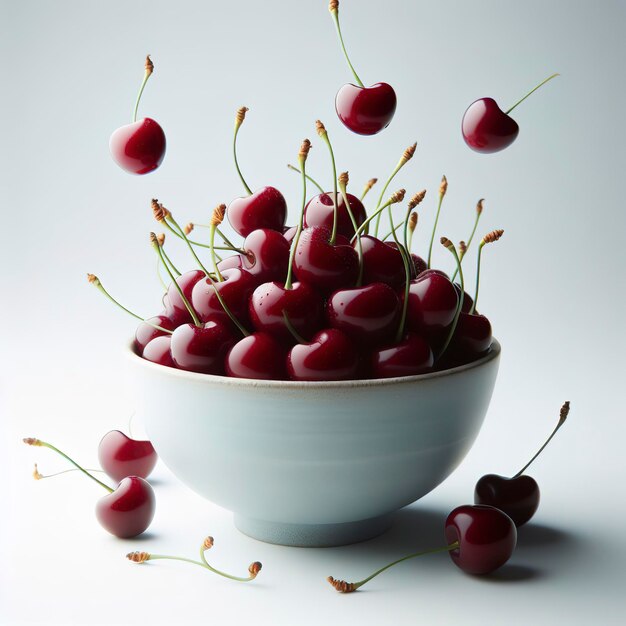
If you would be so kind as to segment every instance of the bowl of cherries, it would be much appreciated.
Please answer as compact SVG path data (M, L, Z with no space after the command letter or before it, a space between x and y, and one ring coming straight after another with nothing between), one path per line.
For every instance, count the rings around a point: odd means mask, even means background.
M472 297L466 292L462 262L470 246L484 203L478 203L472 237L456 246L445 236L438 240L450 255L451 275L431 266L437 222L449 182L443 177L438 192L436 216L429 247L419 256L411 251L423 190L406 199L405 189L387 192L393 178L415 153L415 143L405 150L374 203L364 199L376 181L370 180L359 197L348 192L348 172L337 175L333 150L325 125L316 121L317 142L333 169L328 192L305 172L311 143L305 138L297 155L303 192L294 227L286 226L287 201L275 187L249 188L237 161L237 135L249 109L242 107L236 113L233 146L236 168L247 194L215 208L203 238L198 224L180 225L171 211L155 198L151 203L153 216L165 232L149 234L164 280L163 312L142 320L128 349L139 411L158 454L179 479L207 499L234 512L236 527L253 538L286 545L331 546L367 539L386 530L395 512L433 490L459 465L476 438L488 407L497 375L500 350L487 317L477 312L477 287ZM165 236L187 249L193 269L180 272L166 253ZM482 247L501 238L499 230L488 233L478 244L478 271ZM225 219L242 240L234 242L222 231ZM96 276L89 274L89 281L115 302Z

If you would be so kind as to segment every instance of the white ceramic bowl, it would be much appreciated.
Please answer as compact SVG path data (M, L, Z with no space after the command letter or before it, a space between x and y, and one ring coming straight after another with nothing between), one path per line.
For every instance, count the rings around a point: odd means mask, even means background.
M243 533L265 541L287 545L312 546L340 545L370 538L388 529L393 512L417 500L439 485L458 466L477 436L489 404L498 370L500 346L495 339L489 353L476 362L440 372L401 378L340 382L253 381L187 372L154 364L130 352L139 412L142 416L149 436L162 460L180 480L210 501L235 512L235 524Z

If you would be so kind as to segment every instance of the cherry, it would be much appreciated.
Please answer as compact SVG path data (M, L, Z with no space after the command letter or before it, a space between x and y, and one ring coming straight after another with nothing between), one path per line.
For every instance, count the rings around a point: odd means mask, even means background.
M175 283L170 284L164 301L165 307L165 312L168 317L174 317L178 320L188 322L192 319L186 303L181 296L180 291L184 294L184 298L190 303L194 287L197 283L207 276L204 271L198 269L186 272L182 274L175 279Z
M332 231L334 215L333 192L329 192L315 195L306 205L304 217L304 227L318 226L322 226ZM345 237L350 238L355 235L355 231L342 195L338 195L337 200L337 233ZM364 207L360 200L351 194L347 194L351 212L358 226L359 226L366 220L366 212Z
M463 137L467 145L476 152L485 153L492 153L502 150L512 144L518 135L519 127L516 121L509 117L510 112L535 91L559 74L553 74L533 89L514 105L505 112L502 111L494 99L488 97L476 100L468 107L463 116L461 128Z
M343 52L357 84L350 83L343 86L336 95L335 106L338 117L347 128L358 134L365 135L373 135L381 131L389 125L395 113L397 102L395 91L389 84L383 82L375 84L369 87L365 87L353 67L347 54L340 27L338 11L339 0L330 0L329 9L334 20Z
M242 267L253 276L258 283L274 281L283 281L287 273L289 262L290 244L279 231L268 229L258 229L253 231L245 238L243 246L247 254L242 257Z
M386 378L408 376L425 373L433 366L434 358L433 353L429 345L420 335L408 332L400 341L374 351L371 358L371 374L373 378Z
M531 477L523 474L524 472L543 450L566 420L569 413L570 404L568 400L561 408L559 420L557 425L546 441L539 450L523 468L511 478L504 477L494 474L486 474L476 483L474 499L477 504L491 505L505 512L513 521L517 527L521 526L531 519L538 507L540 499L540 491L537 482Z
M450 545L458 541L458 547L449 551L449 555L455 564L466 573L473 574L487 574L493 572L507 562L515 549L517 537L516 527L512 519L498 508L480 505L463 505L456 508L448 515L445 524L445 536Z
M385 283L395 288L397 288L404 284L405 278L404 266L401 252L398 248L386 243L375 237L370 235L361 236L363 272L363 282L366 284L377 282Z
M331 328L320 331L314 335L310 343L298 343L289 352L287 358L287 372L291 380L309 381L351 380L356 378L359 368L359 356L354 346L345 334L336 329Z
M235 254L229 256L218 262L217 266L221 273L228 269L241 269L243 265L243 258L241 254Z
M285 360L287 351L283 344L267 332L256 332L243 338L231 348L226 357L225 364L226 374L231 377L253 379L282 380L286 378L286 371Z
M149 55L146 59L144 78L136 101L132 123L119 128L112 133L110 140L110 151L113 158L120 167L130 173L139 174L145 174L157 169L163 160L166 149L166 139L162 127L154 120L150 118L143 118L137 122L137 112L140 99L146 83L153 71L154 66Z
M171 336L169 335L154 337L145 347L141 355L145 359L152 362L169 367L176 367L171 355Z
M96 503L96 517L103 528L118 538L131 538L143 533L149 526L154 516L155 506L155 498L153 489L147 481L137 476L127 476L113 489L95 477L63 452L51 444L35 438L24 438L24 443L32 446L47 447L60 455L91 479L105 489L109 493Z
M339 329L359 344L374 346L390 341L394 335L400 316L400 301L394 290L386 284L379 281L365 286L342 289L334 292L328 299L326 306L326 317L331 327Z
M155 327L158 326L169 331L173 331L176 326L173 320L165 314L159 314L159 315L149 318L138 326L135 333L135 338L134 345L137 352L142 354L147 345L155 338L161 336L166 336L170 333Z
M112 479L119 481L128 476L137 476L143 478L147 478L155 467L158 457L150 441L146 440L136 440L130 438L118 430L113 430L105 434L98 445L98 456L100 464L104 470Z
M224 358L227 352L236 340L228 323L219 318L208 320L200 326L192 324L184 324L180 326L173 332L171 340L171 356L177 368L191 371L209 374L223 374Z

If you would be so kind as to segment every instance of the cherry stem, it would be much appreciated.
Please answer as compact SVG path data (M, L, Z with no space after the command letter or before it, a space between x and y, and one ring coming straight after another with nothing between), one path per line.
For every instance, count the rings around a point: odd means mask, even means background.
M403 223L400 223L394 227L392 231L390 231L380 240L385 241L390 237L390 236L403 226Z
M133 113L133 123L136 122L139 104L146 84L153 71L154 67L150 59L149 54L146 59L145 70L144 76L136 100Z
M480 218L482 214L482 209L481 210L476 212L476 215L472 231L468 240L467 241L465 251L461 253L459 259L461 264L465 255L466 255L475 234ZM453 283L459 270L456 269L451 279ZM478 205L482 207L482 199Z
M445 191L442 192L440 187L437 210L430 241L428 257L427 262L427 268L431 269L432 250L437 227L441 208L444 196L445 196ZM444 175L443 180L444 181L446 180Z
M336 242L338 219L338 205L337 201L338 197L337 190L337 179L336 164L333 149L326 130L323 124L318 120L316 123L318 134L326 144L329 150L332 164L333 180L333 225L329 242L332 246Z
M459 542L456 541L448 545L425 551L417 552L398 559L388 564L376 571L366 578L356 583L344 583L346 590L343 592L353 592L374 578L388 569L398 564L413 558L441 552L449 552L459 548ZM329 576L328 580L337 590L341 591L340 586L342 586L343 581L338 581Z
M189 244L196 246L205 248L210 249L210 245L192 240L183 236L169 225L166 220L160 223L162 223L167 227L169 231L180 239L186 239ZM227 251L236 252L242 254L246 254L246 251L243 249L230 244L226 239L222 233L218 229L218 234L223 238L225 243L227 243L227 246L214 246L215 250Z
M322 194L326 193L324 189L311 177L308 175L306 175L307 180L308 180L316 186L320 192ZM291 170L298 173L301 173L300 169L296 168L297 167L290 165L292 164L288 164L287 167Z
M307 180L306 171L306 155L299 154L299 162L301 173L303 191L301 212L297 230L291 245L288 270L286 280L284 285L285 289L292 289L293 271L293 264L295 256L295 252L303 227L304 212L306 204L306 184Z
M364 221L355 233L355 234L351 239L352 242L355 238L363 233L373 219L379 217L382 212L394 202L392 198L383 205L376 209L376 211Z
M347 195L346 185L342 180L340 175L339 182L339 186L342 197L355 232L358 230L358 226L354 217L354 215L351 209ZM363 254L361 238L357 234L357 238L359 261L359 270L357 278L356 286L359 287L362 285L363 275Z
M514 479L522 475L524 471L528 468L541 453L555 435L560 428L565 422L569 413L570 404L567 400L562 406L560 412L560 417L558 423L551 434L535 455L534 455L526 465L513 476Z
M92 284L112 302L118 307L133 317L161 331L171 334L173 331L164 328L156 324L151 323L146 319L136 314L125 307L109 294L107 290L103 286L98 278L92 274L88 274L88 281Z
M189 249L192 255L198 264L201 270L208 276L209 272L204 266L197 255L187 236L184 231L176 221L171 213L169 213L165 219L167 224L167 219L178 230L182 238L185 242ZM212 248L212 244L210 242L209 246L210 250Z
M307 340L302 337L297 331L291 322L286 311L283 310L282 313L285 324L287 328L290 333L299 344L306 344Z
M245 118L245 113L248 109L246 107L242 107L242 108L238 110L236 118L235 125L233 141L233 153L235 165L237 172L242 183L248 195L252 195L252 191L246 182L241 172L238 162L236 145L238 133L244 118Z
M369 180L366 184L360 197L360 201L364 201L363 200L368 193L376 183L378 179L374 178Z
M529 92L505 112L507 115L533 93L545 84L554 78L560 75L559 73L555 73L547 78L539 84Z
M478 247L477 263L476 284L473 304L469 314L474 314L476 310L477 301L479 290L480 279L481 261L482 250L485 244L485 243L482 239Z
M37 464L35 464L33 475L36 480L41 480L58 476L60 475L77 471L82 471L77 468L73 468L60 471L51 474L45 475L39 472ZM86 468L85 471L89 472L106 473L102 470L90 468Z
M170 266L176 275L180 277L181 273L173 263L170 258L168 254L166 253L164 249L162 249L164 259L168 262Z
M234 576L217 569L210 565L206 559L204 554L207 549L204 543L200 549L200 555L202 562L203 566L216 574L235 581L242 582L248 582L255 579L256 575L251 575L246 578Z
M162 277L160 269L161 267L161 259L157 257L157 261L156 270L159 282L160 282L165 292L167 292L168 288L167 284L165 282Z
M407 313L411 275L410 266L409 262L410 258L405 248L399 241L397 237L393 222L392 212L390 207L388 207L389 217L391 224L393 238L402 257L405 273L405 280L404 299L402 312L395 339L395 343L399 343L403 337ZM405 225L411 211L410 207L407 212L407 216L405 220Z
M454 256L459 274L461 286L461 292L457 307L447 338L436 359L437 361L442 357L452 340L462 310L465 292L465 286L463 272L461 266L460 260L455 247L451 241L444 237L442 237L441 242Z
M111 493L115 490L99 480L91 474L67 455L53 445L35 438L24 438L23 441L28 445L44 447L51 449L60 455L68 461L84 474L100 485L110 493Z
M151 232L150 236L151 244L163 262L165 268L181 298L194 323L197 327L201 327L202 325L195 311L185 296L179 284L167 265L165 263L160 245L159 245L155 235Z
M221 282L224 280L222 275L218 267L214 244L215 233L217 229L217 225L211 225L210 232L210 250L213 262L214 269L219 282Z
M351 62L347 53L341 31L338 13L338 7L330 10L333 17L336 27L342 49L346 60L355 80L360 87L364 87L364 85L359 77L356 72Z

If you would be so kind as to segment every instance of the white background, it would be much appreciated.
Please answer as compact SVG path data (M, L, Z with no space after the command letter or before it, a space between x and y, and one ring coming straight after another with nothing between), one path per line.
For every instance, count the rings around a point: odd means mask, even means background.
M0 24L1 265L2 295L1 422L3 502L0 520L0 621L4 624L448 624L612 624L624 621L624 436L624 200L624 4L617 1L342 2L343 31L354 63L364 82L389 81L397 90L399 107L390 128L376 137L364 138L347 133L333 114L334 92L350 78L324 0L300 2L43 2L2 0ZM371 176L386 177L407 145L418 140L417 155L396 180L411 193L427 187L417 238L418 251L428 241L439 179L444 172L450 183L439 232L456 240L468 237L477 198L487 198L479 234L501 226L506 236L484 253L481 304L503 346L501 370L490 410L475 446L455 474L432 494L401 512L393 529L376 540L344 548L316 550L272 546L247 538L233 528L231 514L195 496L160 465L154 474L159 509L150 531L141 539L120 542L102 531L92 515L99 488L75 474L35 483L30 474L34 460L45 473L66 467L52 452L24 447L21 436L46 438L93 467L99 437L113 427L126 429L135 402L126 382L123 349L135 326L85 282L85 272L94 272L126 305L145 315L159 311L159 287L146 234L154 228L148 201L156 196L182 220L207 221L211 208L242 193L229 155L233 115L241 104L251 108L240 136L240 163L252 187L271 183L283 190L295 221L300 181L284 165L295 160L301 140L310 135L314 145L308 164L311 174L330 185L328 155L314 133L313 121L323 119L335 146L339 168L349 170L355 191ZM443 518L455 505L471 501L475 480L486 471L513 475L550 432L565 398L573 403L569 421L530 472L542 486L542 504L533 522L520 530L518 548L509 565L485 580L463 575L444 554L404 563L349 597L336 594L323 579L329 574L355 580L404 553L441 544ZM119 170L108 155L108 136L117 127L128 122L148 51L157 66L139 111L160 121L167 135L169 149L163 166L151 175L135 178ZM514 111L522 131L512 148L495 155L475 155L461 141L459 126L464 108L477 97L492 96L505 108L555 70L562 74ZM123 559L133 549L192 557L206 534L215 535L214 565L242 574L253 559L265 564L257 582L241 586L185 564L161 561L139 567ZM192 267L181 246L169 250L182 266ZM449 268L448 253L437 251L437 263Z

